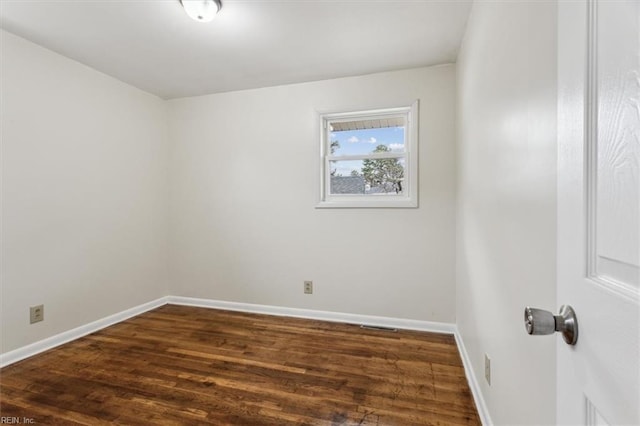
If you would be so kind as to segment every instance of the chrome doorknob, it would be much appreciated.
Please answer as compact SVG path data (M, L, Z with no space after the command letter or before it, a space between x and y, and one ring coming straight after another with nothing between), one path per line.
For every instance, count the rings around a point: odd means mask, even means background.
M526 307L524 313L524 320L527 333L531 335L547 335L556 332L561 332L566 343L570 345L575 345L578 337L578 328L577 319L574 311L571 306L567 305L561 306L559 314L555 315L548 311L536 308Z

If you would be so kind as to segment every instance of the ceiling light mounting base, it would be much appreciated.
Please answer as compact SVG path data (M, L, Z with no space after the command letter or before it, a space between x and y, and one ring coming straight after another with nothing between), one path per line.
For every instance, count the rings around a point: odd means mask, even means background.
M197 22L209 22L213 20L222 7L221 0L179 0L187 15Z

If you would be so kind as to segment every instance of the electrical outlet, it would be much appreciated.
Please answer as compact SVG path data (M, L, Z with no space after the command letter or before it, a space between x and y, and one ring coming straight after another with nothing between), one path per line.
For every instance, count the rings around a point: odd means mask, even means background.
M311 281L304 281L304 293L307 294L312 294L313 292L313 282Z
M36 305L38 306L34 306L30 307L30 322L31 324L45 320L44 319L44 305Z
M491 385L491 361L487 354L485 354L485 378L488 384Z

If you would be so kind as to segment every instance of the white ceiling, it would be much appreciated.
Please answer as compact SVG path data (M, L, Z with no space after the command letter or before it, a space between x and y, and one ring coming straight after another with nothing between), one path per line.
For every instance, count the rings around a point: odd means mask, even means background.
M165 99L309 81L454 62L463 36L471 0L224 0L223 8L214 21L206 24L193 21L186 16L178 0L0 0L0 26L6 30Z

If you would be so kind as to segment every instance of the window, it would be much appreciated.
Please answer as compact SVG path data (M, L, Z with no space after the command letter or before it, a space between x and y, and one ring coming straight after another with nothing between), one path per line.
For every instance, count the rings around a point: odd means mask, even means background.
M320 114L321 130L321 189L320 202L317 207L324 208L344 208L417 207L417 183L418 169L417 144L418 100L413 105L405 107L343 113Z

